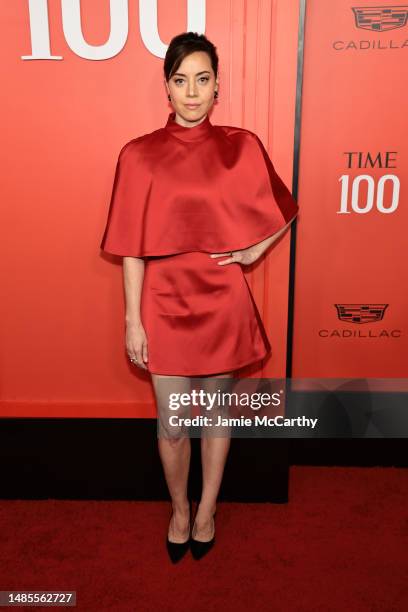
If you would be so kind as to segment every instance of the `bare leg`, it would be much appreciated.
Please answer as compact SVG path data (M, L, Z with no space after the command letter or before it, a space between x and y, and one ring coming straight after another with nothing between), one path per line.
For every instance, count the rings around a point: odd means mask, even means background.
M167 438L163 435L159 435L158 442L159 453L162 463L165 477L171 498L173 514L170 520L168 535L170 541L178 543L185 542L189 535L189 506L187 494L187 486L191 452L190 438L186 435L175 438ZM182 393L190 390L189 378L181 376L166 376L151 373L156 399L159 419L168 416L169 391Z
M202 541L208 541L214 536L214 525L213 516L216 510L216 502L231 441L230 436L223 437L211 436L201 436L201 457L202 463L203 485L201 499L196 514L192 532L194 539ZM214 392L216 385L217 378L231 378L234 373L231 372L210 377L205 377L205 386L211 388L206 390Z

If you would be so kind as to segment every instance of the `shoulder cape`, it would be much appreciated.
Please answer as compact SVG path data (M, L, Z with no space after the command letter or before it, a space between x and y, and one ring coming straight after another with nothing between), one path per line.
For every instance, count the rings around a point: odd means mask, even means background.
M236 127L212 125L207 115L204 121L194 127L184 127L175 122L175 114L171 112L165 127L131 140L122 147L118 158L107 221L100 248L111 254L139 257L167 255L195 251L220 253L247 248L276 233L295 217L298 211L298 205L277 173L260 139L251 131Z

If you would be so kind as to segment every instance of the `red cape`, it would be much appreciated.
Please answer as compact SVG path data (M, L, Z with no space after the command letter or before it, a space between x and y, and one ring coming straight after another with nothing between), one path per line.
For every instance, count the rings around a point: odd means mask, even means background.
M106 252L118 255L139 257L165 255L196 251L220 253L247 248L272 235L285 226L298 213L298 205L278 175L260 139L251 131L236 127L212 125L208 116L198 125L189 128L176 124L174 111L164 127L134 139L124 145L119 155L106 227L100 247Z

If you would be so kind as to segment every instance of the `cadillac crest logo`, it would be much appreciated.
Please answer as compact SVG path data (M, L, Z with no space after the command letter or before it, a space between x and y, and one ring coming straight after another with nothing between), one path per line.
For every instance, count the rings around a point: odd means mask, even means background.
M408 5L398 6L360 7L352 7L355 17L356 27L369 30L376 32L382 32L403 27L407 24L408 10Z
M388 305L389 304L335 304L339 320L359 324L376 322L383 319L384 313Z

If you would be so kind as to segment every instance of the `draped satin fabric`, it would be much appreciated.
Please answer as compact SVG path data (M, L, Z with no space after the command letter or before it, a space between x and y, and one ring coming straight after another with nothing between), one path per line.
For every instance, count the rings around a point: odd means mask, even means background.
M271 352L271 346L241 265L236 261L220 267L218 258L212 259L209 253L224 253L249 247L263 240L285 226L298 212L297 204L275 170L259 138L253 132L237 127L212 125L208 116L199 124L192 127L180 126L175 120L175 114L171 113L164 127L129 141L120 151L106 226L101 245L102 249L111 254L144 258L145 264L140 309L141 320L148 340L148 370L155 374L183 376L204 376L233 371L263 359Z
M251 131L236 127L212 125L208 116L198 125L191 127L180 126L175 120L175 113L171 113L164 127L134 139L125 144L119 154L107 222L101 245L104 251L117 255L138 257L164 255L195 251L220 252L243 249L259 242L283 228L298 212L297 203L277 173L260 139Z
M263 359L271 349L263 324L244 274L239 262L221 266L205 252L191 252L148 259L145 269L141 306L141 317L148 341L148 370L155 374L201 376L232 371Z

